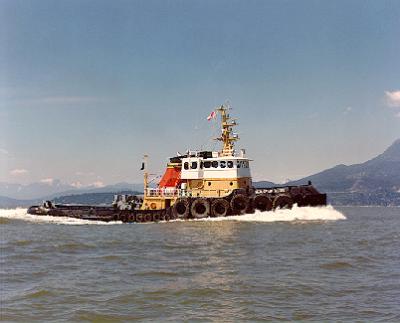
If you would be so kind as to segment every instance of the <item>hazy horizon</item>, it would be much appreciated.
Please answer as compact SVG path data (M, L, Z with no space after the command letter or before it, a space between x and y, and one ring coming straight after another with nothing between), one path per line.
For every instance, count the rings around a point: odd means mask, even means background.
M336 1L332 2L232 1L169 1L19 1L3 0L0 4L0 157L0 182L20 183L47 182L57 179L77 185L106 185L120 182L141 183L143 174L139 170L143 154L150 154L150 171L161 175L168 157L188 149L211 149L219 146L211 140L217 130L215 124L205 119L212 109L228 100L233 108L231 114L239 119L238 132L241 138L237 148L244 148L253 160L252 173L254 180L268 180L276 182L300 178L340 164L361 163L378 155L400 137L400 43L397 38L400 27L400 1Z

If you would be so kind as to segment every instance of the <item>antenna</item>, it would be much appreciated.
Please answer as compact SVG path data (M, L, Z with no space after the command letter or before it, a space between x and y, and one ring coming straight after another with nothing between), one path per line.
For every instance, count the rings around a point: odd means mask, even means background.
M147 166L148 159L148 155L146 153L143 158L143 162L144 178L144 194L146 197L148 185L148 175L149 177Z
M222 156L233 156L234 152L234 145L235 141L239 140L239 136L236 134L234 134L232 128L237 125L236 119L232 119L228 113L228 110L232 108L226 106L225 103L215 110L221 115L221 136L214 139L224 142L223 143L223 147L221 153Z

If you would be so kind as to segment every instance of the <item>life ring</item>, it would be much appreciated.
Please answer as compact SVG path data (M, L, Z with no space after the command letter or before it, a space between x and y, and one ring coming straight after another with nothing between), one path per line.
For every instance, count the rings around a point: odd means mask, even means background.
M291 197L288 195L279 195L275 197L273 204L274 209L280 208L281 209L291 209L293 205L293 201Z
M211 214L214 216L219 217L223 217L227 215L229 208L229 203L227 200L223 199L217 199L213 201L211 205Z
M246 196L242 194L236 194L232 199L230 203L230 205L232 209L235 214L243 214L247 209L249 205L249 198Z
M190 208L192 216L195 218L199 219L204 218L208 216L210 212L210 204L208 200L204 198L196 198L192 203Z
M273 206L273 204L271 200L267 195L263 194L261 195L257 195L254 199L253 206L254 204L255 209L259 210L260 211L268 211L272 210Z
M190 203L188 199L179 199L173 204L172 214L174 217L175 218L184 219L189 217L190 209Z

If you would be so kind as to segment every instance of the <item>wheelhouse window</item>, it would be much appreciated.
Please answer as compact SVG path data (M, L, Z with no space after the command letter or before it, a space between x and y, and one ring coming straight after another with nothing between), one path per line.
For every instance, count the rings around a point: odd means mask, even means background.
M246 160L238 160L237 163L237 168L249 168L249 162Z
M189 169L189 164L190 163L186 162L184 164L184 169L187 170Z
M227 167L229 168L233 168L233 161L227 161Z
M204 168L210 168L211 166L211 162L209 161L205 161L204 164Z
M221 161L220 163L220 167L223 168L227 167L226 166L226 161Z
M196 162L192 162L191 165L191 169L197 169L198 163Z
M212 161L212 167L214 168L218 168L218 161Z

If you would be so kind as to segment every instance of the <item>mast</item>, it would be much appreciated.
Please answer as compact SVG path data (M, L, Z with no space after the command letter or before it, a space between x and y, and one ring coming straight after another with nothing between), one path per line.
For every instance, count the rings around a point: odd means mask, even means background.
M148 154L144 155L143 160L144 179L144 196L148 195L147 194L148 182L148 172L147 168Z
M233 133L232 128L237 125L236 119L232 119L228 113L228 109L222 104L217 110L221 116L221 136L215 139L223 142L223 147L221 153L222 156L234 156L234 145L235 141L239 140L238 135Z

